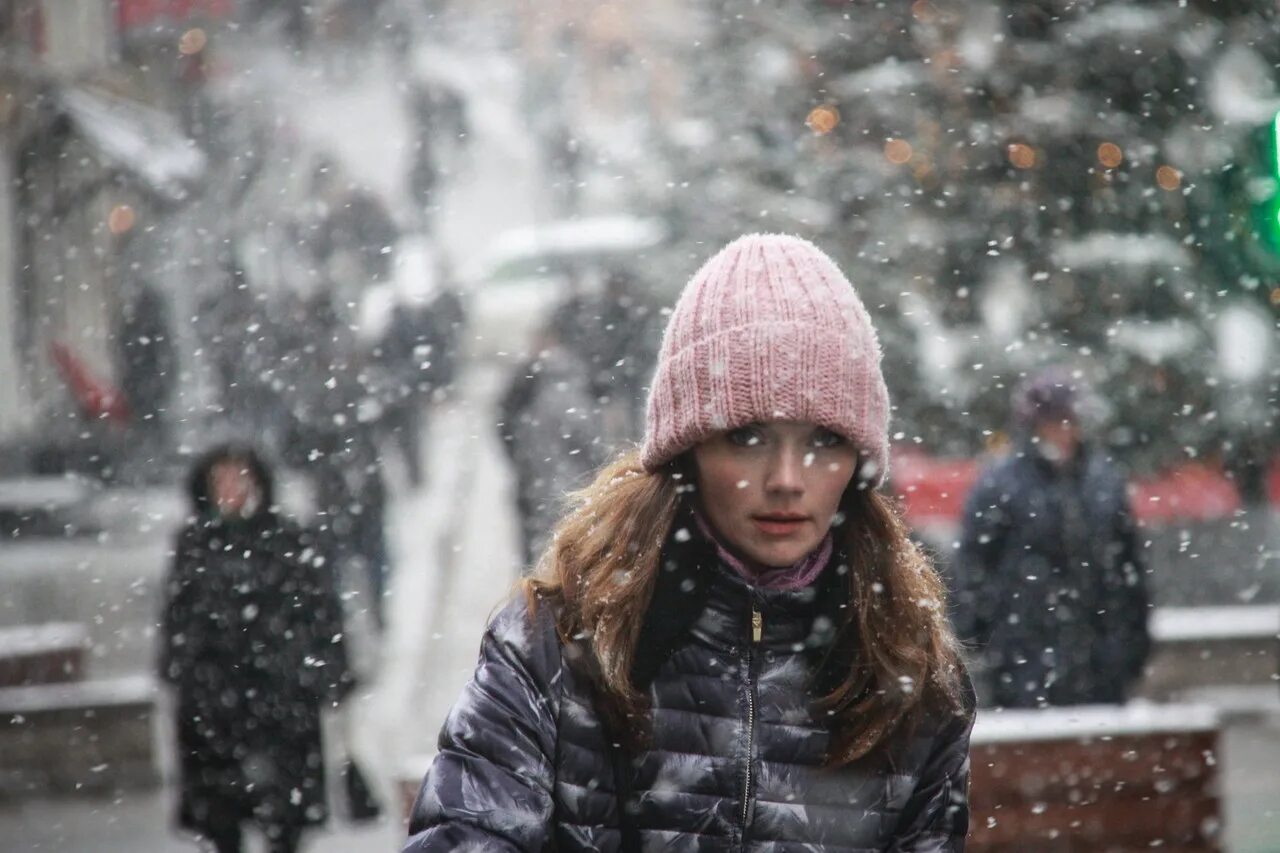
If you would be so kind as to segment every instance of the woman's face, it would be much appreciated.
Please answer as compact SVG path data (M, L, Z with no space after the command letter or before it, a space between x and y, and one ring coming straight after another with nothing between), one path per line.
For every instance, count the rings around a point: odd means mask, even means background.
M249 517L256 511L261 501L261 490L254 475L245 462L234 459L225 459L214 464L210 473L210 483L212 499L219 512L225 517Z
M720 433L696 446L693 451L703 514L726 543L741 556L761 566L776 567L792 565L812 552L826 535L838 511L839 503L855 472L858 452L845 438L814 424L785 421L770 421Z

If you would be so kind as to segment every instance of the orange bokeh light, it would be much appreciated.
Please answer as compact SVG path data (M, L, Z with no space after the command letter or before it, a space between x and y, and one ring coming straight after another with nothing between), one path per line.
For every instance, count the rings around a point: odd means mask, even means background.
M906 140L894 138L887 141L884 147L884 156L892 163L900 165L906 163L911 159L913 152L912 146Z
M1035 150L1031 146L1020 143L1015 143L1008 146L1007 153L1010 163L1015 167L1019 169L1028 169L1033 167L1036 163L1037 158Z
M911 14L917 20L923 23L931 23L936 17L936 11L932 5L928 0L915 0L911 6Z
M1167 191L1173 191L1178 189L1181 185L1181 175L1180 171L1173 167L1168 165L1161 165L1156 172L1156 182L1163 189Z
M831 132L840 123L840 116L838 110L832 105L820 105L811 110L806 119L806 124L815 134L824 135Z
M1104 166L1108 168L1117 168L1123 161L1123 150L1117 145L1110 142L1104 142L1097 148L1097 159Z

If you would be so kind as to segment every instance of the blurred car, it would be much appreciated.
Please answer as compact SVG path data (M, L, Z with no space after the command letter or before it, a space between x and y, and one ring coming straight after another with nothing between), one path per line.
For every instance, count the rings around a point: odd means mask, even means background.
M670 231L660 219L628 216L611 216L557 221L510 230L498 236L474 265L461 270L470 323L471 355L488 359L520 359L530 353L537 334L555 309L571 296L593 294L601 289L608 271L634 269L667 241Z

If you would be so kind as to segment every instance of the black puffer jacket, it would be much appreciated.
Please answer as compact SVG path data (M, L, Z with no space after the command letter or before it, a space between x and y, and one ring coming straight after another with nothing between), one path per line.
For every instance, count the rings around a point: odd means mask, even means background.
M670 545L641 638L633 680L647 685L653 708L652 741L632 762L630 821L644 850L711 851L961 851L967 829L968 741L972 718L939 713L926 718L913 733L899 733L886 754L837 771L820 767L829 736L812 714L806 689L823 646L833 587L840 583L834 561L815 588L794 592L758 591L748 586L729 570L705 561L706 549L691 548L672 561ZM554 627L554 605L547 601L532 614L521 599L498 613L483 638L478 669L442 728L437 757L427 775L412 815L407 851L614 851L622 849L615 772L589 681L575 662L579 647L561 645ZM763 615L762 639L752 641L752 609Z
M986 469L967 499L962 536L955 563L957 634L976 643L989 671L993 704L1009 707L1036 707L1043 700L1054 705L1123 702L1129 688L1140 675L1150 649L1146 577L1122 474L1098 450L1085 446L1072 464L1063 468L1046 460L1027 439L1015 453Z

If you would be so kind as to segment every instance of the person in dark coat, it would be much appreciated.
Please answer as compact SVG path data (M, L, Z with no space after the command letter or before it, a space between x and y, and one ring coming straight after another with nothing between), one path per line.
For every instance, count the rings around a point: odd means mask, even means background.
M253 823L262 830L273 853L294 852L305 828L323 823L327 816L320 708L339 701L355 686L344 651L341 606L331 572L303 532L276 513L271 473L256 451L246 446L224 445L207 452L194 467L189 485L194 511L179 534L166 581L161 627L160 676L175 689L180 798L178 823L206 839L218 853L237 853L243 849L243 825Z
M602 292L595 295L574 297L556 312L557 333L578 355L589 368L592 396L602 401L606 422L606 434L611 444L636 441L643 421L643 387L656 359L655 343L662 330L654 325L661 316L659 308L647 294L643 282L622 268L608 271Z
M778 235L749 235L712 257L687 286L670 319L651 386L644 443L604 467L563 519L520 595L493 619L481 642L479 666L443 725L436 756L412 810L406 851L633 851L648 850L963 851L968 824L969 736L974 700L946 615L945 587L880 487L887 472L889 402L875 330L856 292L828 257L807 241Z
M164 430L166 409L177 381L178 363L167 304L163 295L149 282L143 280L136 283L131 296L122 307L117 338L121 365L121 385L136 423L145 434L158 441Z
M1032 378L1017 392L1015 452L984 470L966 501L962 534L955 564L957 633L973 642L989 678L992 703L1005 708L1123 702L1142 671L1150 649L1146 573L1127 500L1125 477L1102 451L1083 439L1078 409L1080 386L1067 370L1052 367Z
M277 448L287 431L290 417L288 402L299 384L306 386L305 372L316 369L302 348L309 330L291 313L294 296L275 301L252 284L243 263L236 257L227 259L221 286L205 296L199 312L204 346L210 356L217 385L221 416L243 433L258 436L263 447Z
M367 384L382 408L379 423L380 430L391 438L402 456L410 485L416 488L422 484L424 475L420 444L426 425L425 405L432 389L432 370L434 346L423 321L424 310L418 306L399 303L393 306L387 326L371 353L364 371L369 378Z
M400 236L400 229L383 200L373 191L346 178L336 162L323 158L313 170L311 192L318 205L308 242L313 257L320 266L329 266L337 255L347 255L352 263L344 272L363 277L364 282L387 281L392 269L393 250Z
M467 324L466 312L461 297L451 283L452 275L447 265L442 262L440 274L441 287L426 309L426 336L430 346L430 361L429 380L433 397L437 397L451 390L457 377L460 355L460 341Z
M599 410L591 394L587 368L556 332L560 325L554 320L540 336L535 357L516 370L500 403L499 431L512 466L515 482L515 502L521 526L523 568L531 570L538 554L544 549L570 491L587 485L591 474L603 460Z
M334 386L325 405L335 415L318 417L302 427L300 445L311 459L306 466L314 483L318 513L318 539L325 554L334 562L344 585L349 585L357 578L363 578L363 591L368 597L369 607L379 628L385 628L385 599L391 568L385 525L388 502L387 488L377 441L377 421L364 421L358 411L368 403L367 395L356 378L339 369L332 376Z
M316 514L315 537L317 545L331 565L344 593L359 590L380 627L383 623L383 600L391 568L385 528L388 494L377 439L383 403L377 399L377 389L369 387L371 377L350 329L338 316L332 293L320 292L299 308L294 326L308 331L313 340L298 348L300 369L311 372L282 388L282 393L293 394L282 455L287 464L306 473L312 484Z

